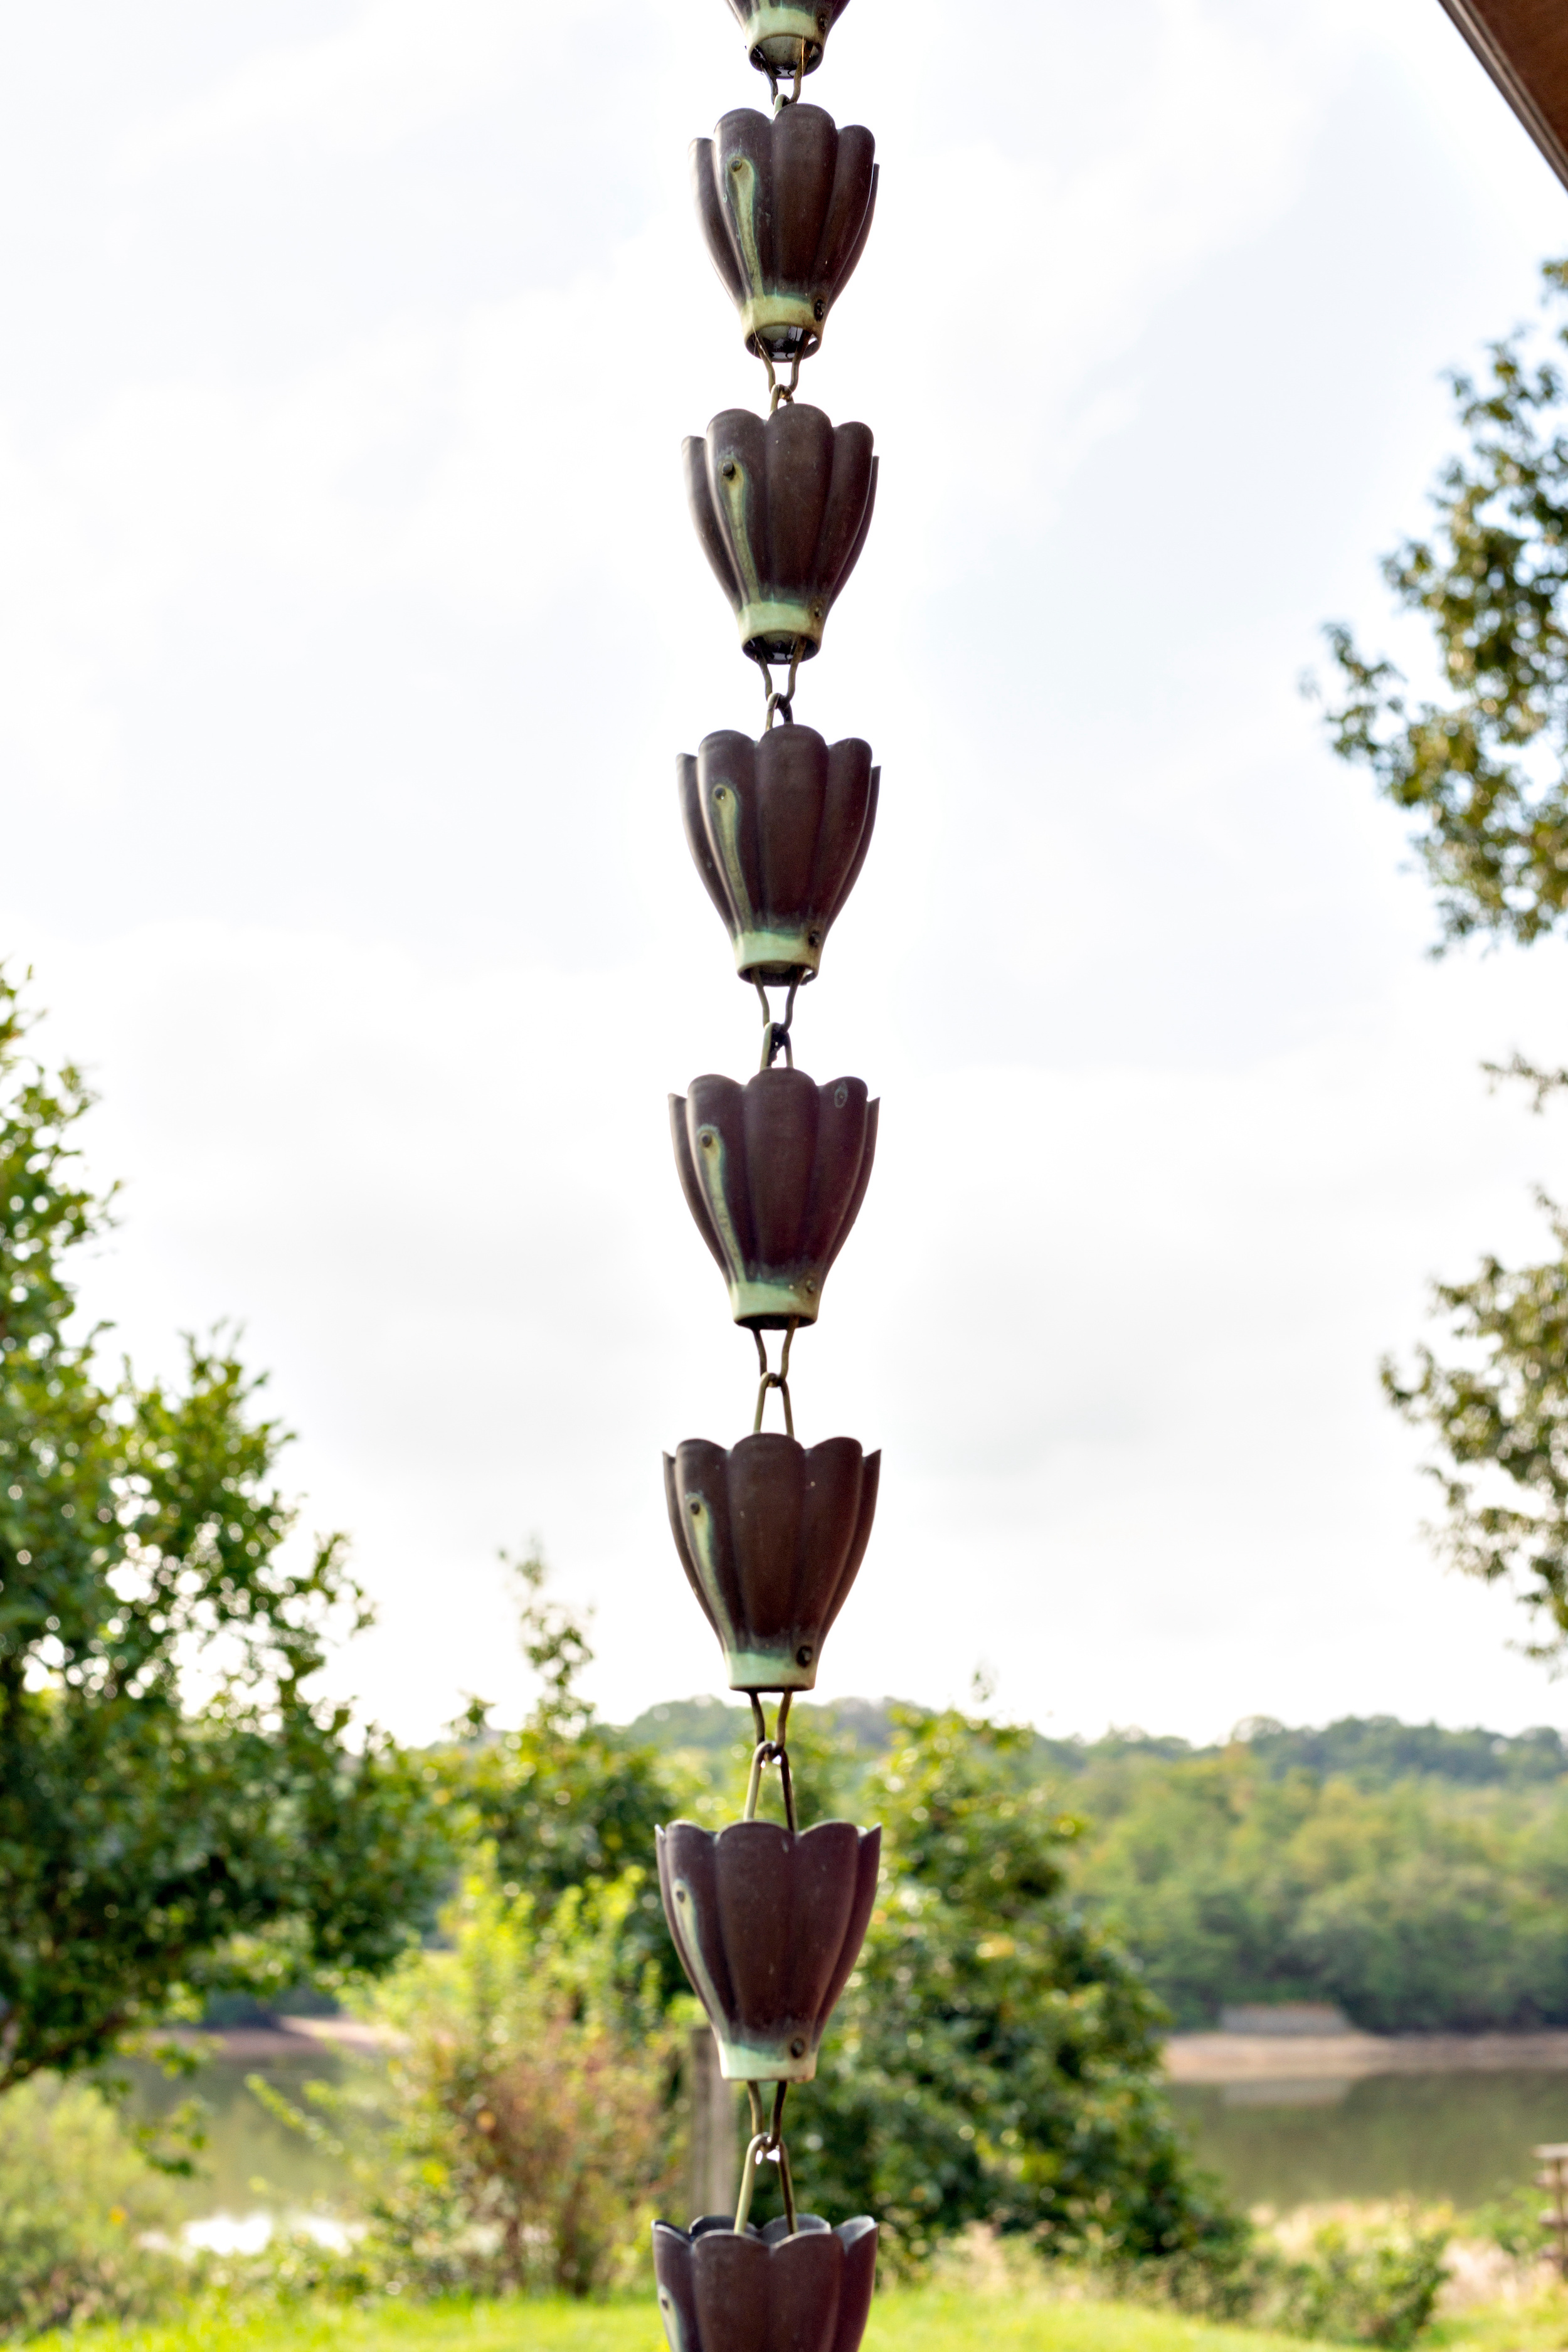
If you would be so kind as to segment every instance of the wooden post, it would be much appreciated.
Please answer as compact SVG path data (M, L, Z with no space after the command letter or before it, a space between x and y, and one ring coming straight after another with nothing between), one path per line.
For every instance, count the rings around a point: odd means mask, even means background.
M687 2189L691 2220L708 2214L734 2213L739 2186L739 2128L736 2085L723 2080L712 2031L705 2024L692 2030L688 2045L687 2097L689 2141Z
M1547 2168L1537 2176L1537 2185L1552 2192L1552 2204L1542 2212L1542 2221L1553 2231L1556 2243L1554 2258L1560 2276L1568 2281L1568 2144L1545 2144L1535 2147L1532 2152L1536 2159Z

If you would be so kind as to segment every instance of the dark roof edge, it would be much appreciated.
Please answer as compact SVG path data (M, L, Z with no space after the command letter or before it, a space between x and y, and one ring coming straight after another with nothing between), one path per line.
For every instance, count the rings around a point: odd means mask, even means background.
M1568 187L1568 145L1542 111L1525 81L1473 0L1440 0L1443 5L1563 183Z

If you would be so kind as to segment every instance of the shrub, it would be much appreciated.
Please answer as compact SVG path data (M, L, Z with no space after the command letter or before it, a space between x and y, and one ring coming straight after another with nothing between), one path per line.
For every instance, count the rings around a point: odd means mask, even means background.
M155 2313L184 2280L184 2266L168 2248L145 2242L167 2231L175 2220L174 2192L129 2140L113 2108L96 2088L40 2075L0 2096L0 2336L12 2339L86 2320L143 2318Z
M374 2013L394 2033L387 2075L345 2087L309 2086L313 2114L294 2109L253 2077L253 2087L275 2112L342 2153L355 2188L364 2232L345 2259L298 2249L285 2263L339 2291L603 2294L642 2258L647 2221L664 2171L677 2042L653 2014L628 2017L617 1974L624 1954L624 1914L640 1895L639 1876L596 1892L591 1929L572 1893L542 1917L527 1897L500 1887L488 1868L471 1875L444 1919L451 1948L408 1956L375 1999Z
M1445 2274L1445 2254L1450 2233L1446 2228L1380 2231L1354 2238L1342 2223L1330 2223L1316 2231L1308 2259L1289 2268L1275 2323L1296 2334L1333 2342L1388 2347L1398 2352L1412 2344L1432 2314Z

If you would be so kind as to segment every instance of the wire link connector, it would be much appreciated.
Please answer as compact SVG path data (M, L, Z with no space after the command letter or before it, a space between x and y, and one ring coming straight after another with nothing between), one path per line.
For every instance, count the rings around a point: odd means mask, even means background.
M764 51L761 60L769 82L773 110L776 116L786 105L797 103L800 100L803 83L808 69L809 42L804 37L799 41L798 57L795 68L793 90L786 95L782 87L783 78L768 59Z
M801 982L798 979L789 984L783 1020L775 1018L765 984L759 977L753 982L762 1005L763 1025L762 1052L759 1069L771 1069L782 1050L788 1068L794 1069L792 1025L796 993Z
M764 732L771 732L776 716L786 724L794 723L793 703L803 651L803 642L796 638L790 661L787 684L782 691L773 687L771 667L767 660L759 658L759 663L764 685L765 707Z
M790 1353L797 1324L794 1319L787 1326L777 1372L769 1368L765 1342L761 1330L753 1329L761 1370L752 1435L761 1433L766 1398L770 1389L778 1390L783 1406L786 1435L793 1439L795 1435L792 1404L788 1384Z
M793 1693L786 1690L782 1696L773 1735L768 1738L761 1700L755 1690L749 1693L757 1737L750 1773L742 1819L749 1822L756 1819L763 1770L775 1762L779 1768L786 1826L793 1835L798 1829L792 1773L784 1737Z

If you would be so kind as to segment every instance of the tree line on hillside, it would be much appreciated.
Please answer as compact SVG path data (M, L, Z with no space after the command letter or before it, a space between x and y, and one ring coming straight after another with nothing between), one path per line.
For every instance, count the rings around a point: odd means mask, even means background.
M1194 1748L1180 1738L1117 1732L1093 1743L1027 1736L1020 1753L1026 1776L1080 1826L1064 1856L1068 1883L1089 1914L1112 1927L1179 2029L1212 2027L1225 2005L1307 2000L1337 2003L1358 2026L1374 2032L1469 2031L1568 2024L1568 1945L1560 1929L1568 1881L1568 1747L1550 1727L1508 1737L1373 1717L1298 1730L1256 1717L1223 1748ZM900 1708L855 1700L837 1708L799 1708L799 1730L834 1754L847 1811L864 1813L871 1775ZM745 1717L715 1699L653 1708L631 1730L657 1739L681 1769L745 1741Z
M1394 1717L1342 1717L1321 1727L1289 1727L1265 1716L1243 1719L1226 1742L1201 1747L1174 1735L1151 1735L1140 1729L1113 1730L1095 1740L1030 1734L1030 1754L1038 1765L1075 1777L1115 1761L1181 1760L1215 1757L1243 1744L1258 1768L1276 1777L1297 1768L1379 1789L1415 1777L1477 1786L1540 1784L1568 1777L1568 1744L1555 1727L1541 1726L1510 1736L1478 1727L1454 1729L1433 1723L1409 1725ZM658 1750L692 1756L731 1753L749 1738L750 1713L737 1703L709 1696L654 1705L626 1728L632 1741ZM891 1742L898 1702L849 1697L830 1703L802 1702L802 1715L847 1753L881 1754Z

